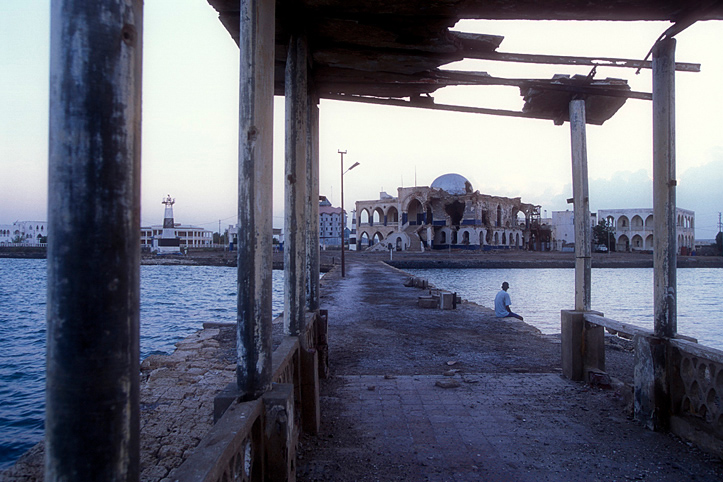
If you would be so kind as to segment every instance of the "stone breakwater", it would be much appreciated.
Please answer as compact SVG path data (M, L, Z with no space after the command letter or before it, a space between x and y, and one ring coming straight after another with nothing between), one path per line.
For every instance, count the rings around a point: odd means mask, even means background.
M219 324L204 324L204 329L189 336L178 343L175 351L169 355L151 355L142 362L140 380L140 411L141 481L154 481L169 482L173 480L173 470L186 460L202 438L213 425L214 396L235 379L235 325ZM43 480L44 449L42 442L27 453L12 467L0 474L0 482L31 482Z

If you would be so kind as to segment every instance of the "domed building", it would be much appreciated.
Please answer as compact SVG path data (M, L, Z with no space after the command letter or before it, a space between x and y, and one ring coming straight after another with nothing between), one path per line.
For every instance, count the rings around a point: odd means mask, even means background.
M535 249L539 242L548 242L549 232L541 230L539 222L540 206L520 202L521 198L510 198L483 194L474 190L472 184L463 176L454 172L437 177L430 186L399 187L396 198L382 191L378 200L356 201L356 237L358 249L387 249L421 251L428 249L464 249L481 250L504 249Z

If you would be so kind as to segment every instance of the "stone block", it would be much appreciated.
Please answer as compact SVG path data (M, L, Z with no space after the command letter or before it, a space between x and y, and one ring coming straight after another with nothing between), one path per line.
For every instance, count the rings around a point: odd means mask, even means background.
M596 387L608 389L612 389L612 381L610 376L605 372L601 370L597 369L589 369L587 372L588 378L588 382L591 386Z

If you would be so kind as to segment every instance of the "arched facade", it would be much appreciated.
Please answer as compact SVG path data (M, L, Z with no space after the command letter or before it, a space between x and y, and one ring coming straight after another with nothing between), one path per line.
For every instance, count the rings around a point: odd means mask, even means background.
M468 249L472 250L513 249L524 249L531 238L529 232L534 220L539 218L539 206L523 203L520 199L488 195L473 191L470 183L460 175L446 175L436 179L430 187L422 186L398 188L396 198L381 192L380 199L355 202L359 221L356 227L360 250L365 248L362 238L364 234L373 242L381 224L391 229L379 242L382 246L377 249L399 249L420 251L426 249Z
M652 209L619 209L617 210L598 210L598 219L612 220L616 238L615 249L620 252L645 251L652 252L654 248L654 231L655 223ZM694 227L695 212L677 207L676 212L677 250L679 254L687 254L694 249L695 237Z

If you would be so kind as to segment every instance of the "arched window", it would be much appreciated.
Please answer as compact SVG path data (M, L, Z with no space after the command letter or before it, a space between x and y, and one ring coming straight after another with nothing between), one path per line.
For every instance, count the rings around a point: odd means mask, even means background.
M499 204L497 207L497 215L496 226L499 227L502 225L502 212L501 207Z

